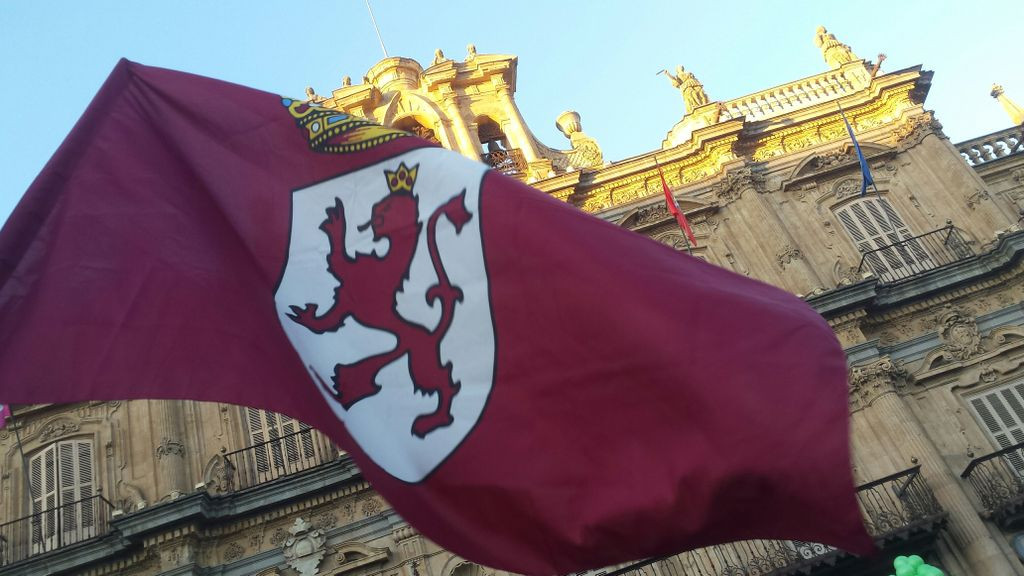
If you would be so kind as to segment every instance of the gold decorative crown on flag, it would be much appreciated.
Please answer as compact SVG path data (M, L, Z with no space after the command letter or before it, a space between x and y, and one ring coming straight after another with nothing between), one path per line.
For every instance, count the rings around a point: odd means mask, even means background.
M407 167L403 161L395 171L385 170L389 190L391 194L401 193L412 194L413 187L415 183L419 164L415 165L411 168Z
M281 101L300 128L306 132L310 148L318 152L333 153L348 153L362 151L410 134L405 132L384 127L364 119L333 110L327 109L309 102L283 97Z

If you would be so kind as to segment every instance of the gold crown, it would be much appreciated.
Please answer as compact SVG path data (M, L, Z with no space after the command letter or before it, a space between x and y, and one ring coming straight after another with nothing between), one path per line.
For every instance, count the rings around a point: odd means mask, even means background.
M385 170L385 174L390 193L405 193L412 194L413 187L416 179L418 168L418 163L411 168L407 167L405 163L401 162L399 166L395 171Z
M308 102L282 97L282 103L296 122L306 133L310 148L318 152L335 153L359 152L410 134L383 127L367 120L337 111L324 108Z

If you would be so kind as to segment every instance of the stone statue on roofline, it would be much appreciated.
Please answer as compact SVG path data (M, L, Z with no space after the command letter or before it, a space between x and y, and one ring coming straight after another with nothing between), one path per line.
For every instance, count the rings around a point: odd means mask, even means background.
M439 48L435 50L434 58L432 62L432 66L439 64L447 60L442 50Z
M708 103L709 99L702 85L691 72L686 71L682 65L676 67L676 74L674 75L665 70L659 71L668 77L673 86L679 89L683 98L685 106L685 114L692 113L695 109Z
M849 46L838 41L834 35L828 32L824 26L819 26L816 31L815 44L819 47L826 62L831 69L836 69L847 63L859 60L852 50Z

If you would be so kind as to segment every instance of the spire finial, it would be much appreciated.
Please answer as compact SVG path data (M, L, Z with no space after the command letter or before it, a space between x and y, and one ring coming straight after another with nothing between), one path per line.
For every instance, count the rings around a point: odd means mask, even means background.
M1016 125L1024 125L1024 109L1011 100L1005 93L1003 87L997 84L993 84L990 94L993 98L997 99L1010 117L1012 122Z

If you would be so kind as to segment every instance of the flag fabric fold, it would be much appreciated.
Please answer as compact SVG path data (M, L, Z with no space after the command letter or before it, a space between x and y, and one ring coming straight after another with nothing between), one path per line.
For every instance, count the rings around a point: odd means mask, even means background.
M0 231L0 397L14 404L158 398L227 402L281 412L316 426L354 456L365 476L409 523L438 544L481 564L525 574L566 573L746 538L782 538L821 542L863 553L872 546L860 519L850 472L845 356L826 322L798 297L685 255L589 215L451 152L353 116L220 81L122 61Z
M839 110L845 126L853 144L862 174L862 183L860 195L865 197L867 188L875 185L874 181L867 162L863 154L859 144L855 136L853 129L840 106Z
M0 429L6 427L7 422L11 417L11 413L9 404L0 404Z
M677 201L668 186L663 173L659 164L658 168L659 176L662 184L668 210L675 218L681 230L686 235L690 247L696 247L697 243L694 235L690 227L687 219L685 215L679 207Z

